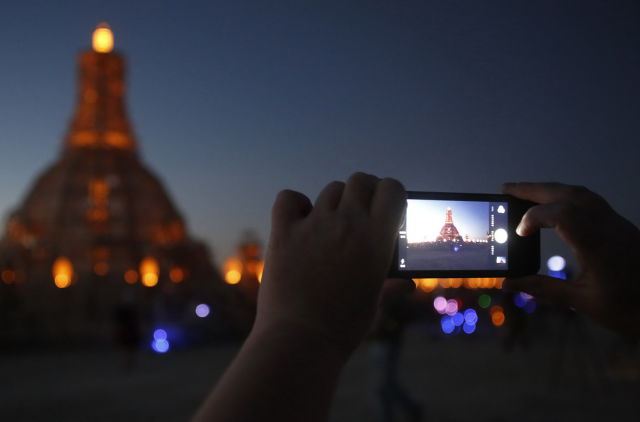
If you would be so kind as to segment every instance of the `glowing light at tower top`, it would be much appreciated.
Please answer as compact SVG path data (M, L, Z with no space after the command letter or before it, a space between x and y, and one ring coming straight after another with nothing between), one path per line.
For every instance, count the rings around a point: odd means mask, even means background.
M108 53L112 51L114 46L114 40L113 33L107 23L99 23L93 33L92 38L92 42L93 50L99 53Z

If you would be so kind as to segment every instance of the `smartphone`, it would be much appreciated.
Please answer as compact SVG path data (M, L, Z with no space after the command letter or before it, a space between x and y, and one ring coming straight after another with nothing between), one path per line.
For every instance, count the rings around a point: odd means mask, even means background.
M499 194L476 194L409 191L405 218L399 231L390 276L403 278L498 277L519 276L538 273L540 265L540 233L522 238L515 231L523 215L534 203Z

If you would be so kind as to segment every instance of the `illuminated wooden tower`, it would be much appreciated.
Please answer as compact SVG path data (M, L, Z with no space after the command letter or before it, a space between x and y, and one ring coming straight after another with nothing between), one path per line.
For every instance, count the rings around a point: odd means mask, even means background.
M110 336L113 307L125 301L138 308L144 324L154 324L159 321L190 325L204 323L194 320L193 309L199 302L213 305L223 297L225 286L211 262L206 247L189 236L183 219L160 181L140 160L136 140L125 108L125 59L113 49L113 36L107 25L99 25L93 35L93 50L80 53L77 104L58 160L38 177L23 201L9 217L4 235L0 243L0 337L28 340L38 338L105 338Z
M445 215L445 223L441 229L439 235L436 239L436 242L463 242L463 239L459 233L453 222L452 211L450 208L447 208Z

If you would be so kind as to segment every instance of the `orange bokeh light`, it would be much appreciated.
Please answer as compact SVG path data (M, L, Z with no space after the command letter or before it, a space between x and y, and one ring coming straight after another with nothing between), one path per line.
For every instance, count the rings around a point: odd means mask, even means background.
M419 279L415 279L413 280L416 285L417 288L424 292L428 293L434 290L438 287L438 279L432 278L421 278Z
M227 259L224 265L224 279L226 283L234 285L239 283L242 278L243 265L239 258L232 257Z
M501 306L497 305L493 305L490 309L491 320L493 325L497 327L499 327L503 325L505 321L506 317L505 318L504 310Z
M130 269L132 270L127 270L124 274L124 279L126 283L130 284L134 284L137 282L138 278L138 273L136 270Z
M66 288L70 286L73 278L73 267L71 262L68 258L64 257L58 257L54 262L52 268L52 273L55 285L59 288Z
M185 274L183 269L179 267L174 267L169 271L169 276L170 280L174 283L179 283L183 281L185 277Z
M238 284L241 278L241 274L239 271L235 270L230 270L225 273L225 281L229 284Z
M3 282L7 284L12 284L15 282L16 276L15 272L16 271L7 269L2 271L1 276Z
M159 278L159 267L157 261L152 257L146 257L141 261L140 266L141 283L145 286L150 287L157 285Z

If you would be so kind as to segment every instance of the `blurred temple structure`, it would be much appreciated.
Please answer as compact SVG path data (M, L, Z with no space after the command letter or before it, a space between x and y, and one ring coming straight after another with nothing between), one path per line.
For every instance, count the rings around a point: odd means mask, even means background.
M139 325L148 331L160 324L179 327L181 340L210 338L211 333L225 329L223 321L233 320L233 316L219 317L233 311L233 293L213 265L207 248L188 234L185 222L158 178L141 162L135 137L125 108L125 58L113 50L113 35L107 24L100 24L93 34L93 50L80 52L77 105L57 161L39 176L21 203L9 217L0 245L0 343L103 342L112 338L114 313L123 306L131 308L132 315L139 315ZM193 311L202 303L212 310L206 319Z

